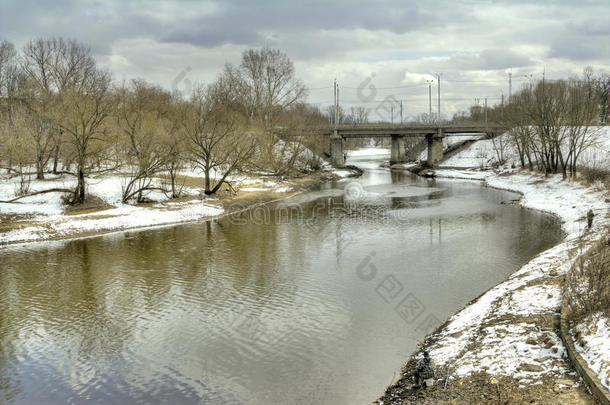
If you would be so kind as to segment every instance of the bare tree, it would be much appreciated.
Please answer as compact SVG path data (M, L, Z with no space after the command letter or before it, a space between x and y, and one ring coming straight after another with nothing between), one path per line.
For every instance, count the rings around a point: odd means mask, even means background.
M521 92L513 96L510 104L504 110L499 123L504 127L507 132L509 142L517 152L522 167L529 165L530 170L533 170L532 148L531 145L533 138L533 129L528 120L525 114L525 110L527 107L523 105L527 100Z
M18 80L19 76L17 60L17 53L13 44L5 40L0 41L0 98L7 98L13 96L16 90Z
M568 84L564 80L551 83L542 81L534 86L523 91L523 101L521 105L523 117L533 127L533 141L531 145L541 168L546 174L558 172L565 164L562 146L565 134L563 128L566 123L566 118L568 91Z
M78 87L69 87L61 91L54 107L52 116L54 125L62 131L68 149L67 153L71 154L76 166L77 185L73 201L75 203L84 203L86 195L86 178L95 168L100 166L104 159L104 152L109 142L107 120L113 111L114 105L110 92L111 77L109 73L99 70L92 70Z
M188 150L190 158L194 165L203 170L205 178L204 183L204 194L209 195L216 193L223 184L227 183L228 176L242 169L253 158L256 148L255 138L249 133L244 131L243 118L240 113L218 101L224 98L218 94L218 89L213 86L206 88L199 86L194 91L191 97L190 103L186 104L183 113L183 128L188 144Z
M331 105L326 107L326 114L330 123L333 124L340 125L345 123L347 118L347 115L344 108L340 106L337 107L333 105ZM335 110L337 110L337 114L335 114ZM335 124L335 120L337 121Z
M161 129L163 134L161 142L165 151L165 168L169 177L169 189L171 193L171 198L177 198L181 195L184 183L178 185L178 173L183 169L184 163L187 159L186 146L186 142L182 128L180 111L183 103L179 99L178 95L172 93L169 109L161 124Z
M507 141L503 135L492 137L492 147L496 155L496 160L498 165L500 166L506 163L505 155L507 147Z
M20 176L20 181L15 192L18 196L23 196L27 194L29 190L30 180L30 174L26 171L32 160L31 149L29 146L31 125L29 120L22 107L15 110L11 119L0 123L0 134L3 141L3 151L9 162L5 169L13 175Z
M594 92L591 92L586 81L575 80L571 80L569 84L568 107L566 112L567 116L567 121L564 130L566 139L567 153L563 167L564 178L568 169L571 176L576 174L578 159L583 151L593 145L598 140L599 132L596 128L592 127L592 123L598 116L598 101Z
M50 158L50 152L53 145L53 139L50 134L52 130L52 126L49 120L45 117L38 114L28 106L32 101L28 104L20 103L14 108L12 121L15 125L15 130L22 133L27 141L27 147L30 151L33 159L36 170L36 179L44 179L44 170Z
M152 86L141 80L133 80L129 88L121 88L118 93L118 124L122 131L121 143L125 152L124 160L130 170L130 174L123 188L123 203L136 196L138 202L143 202L143 192L161 188L154 181L154 177L165 167L167 154L162 139L164 132L164 121L169 114L170 104L170 94L157 87Z
M414 118L414 122L418 124L433 124L437 123L436 113L429 114L427 113L421 113Z
M368 116L370 111L364 107L360 106L356 107L352 106L349 111L349 113L345 119L345 124L357 125L366 124L369 120Z
M561 172L565 179L568 173L572 176L576 174L578 160L582 152L596 142L598 133L593 126L599 113L599 100L592 83L593 69L585 69L584 79L559 80L551 83L543 81L527 87L513 96L511 102L504 112L504 123L507 127L513 143L518 150L522 166L525 166L526 157L531 170L535 163L539 170L547 174Z
M67 41L61 38L44 39L40 38L27 43L24 48L21 65L30 84L29 89L33 97L30 97L30 108L40 116L48 116L52 108L50 104L55 103L54 96L69 88L79 91L86 89L88 78L94 75L95 63L89 48L72 40ZM59 160L62 130L50 130L48 135L53 137L53 173L57 173Z
M232 97L232 102L238 101L243 106L240 110L249 120L249 126L258 136L258 149L257 153L259 170L267 166L275 166L279 164L278 159L277 148L281 143L275 132L282 125L281 120L284 111L290 107L304 100L307 93L306 88L296 76L294 66L288 56L281 51L264 47L258 50L250 49L243 52L239 67L227 66L217 84L225 90L219 93L226 99ZM233 92L227 93L226 88L231 88ZM224 102L225 106L231 103Z

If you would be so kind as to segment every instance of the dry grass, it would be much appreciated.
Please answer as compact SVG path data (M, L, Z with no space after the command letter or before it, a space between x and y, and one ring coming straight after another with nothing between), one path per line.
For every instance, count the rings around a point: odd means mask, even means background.
M66 205L65 211L65 215L78 215L86 213L99 212L108 209L114 208L113 206L108 204L100 198L94 195L89 194L86 199L84 203L76 205Z
M572 270L568 275L566 279L566 290L568 294L568 318L573 322L577 323L588 316L595 313L602 312L610 318L610 233L578 258Z
M606 170L599 169L593 168L579 168L578 174L582 182L587 186L599 184L603 184L607 190L610 190L610 172Z

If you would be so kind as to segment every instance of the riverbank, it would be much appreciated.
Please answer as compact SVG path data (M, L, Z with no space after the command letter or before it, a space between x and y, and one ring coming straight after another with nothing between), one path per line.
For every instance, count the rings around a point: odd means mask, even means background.
M450 170L447 177L484 180L488 186L520 193L522 197L519 202L522 207L540 210L554 214L562 220L566 236L563 242L537 256L502 283L488 291L450 318L447 322L426 338L404 367L400 379L376 402L380 404L425 403L528 403L583 404L595 402L568 361L565 348L558 333L564 276L581 252L606 235L610 224L608 213L608 190L600 186L585 186L577 182L562 181L561 176L546 177L525 172L507 174L467 171L460 175L461 171ZM428 351L437 367L437 384L426 390L414 389L411 375L424 350ZM592 208L596 215L593 229L586 230L586 212ZM437 177L443 177L443 170L436 170Z
M90 197L84 205L77 207L66 206L61 199L61 193L40 194L24 198L17 203L0 203L0 245L78 238L98 235L113 232L171 225L180 223L202 221L218 218L238 209L244 209L254 205L291 197L314 188L327 181L359 175L357 171L347 169L338 170L327 167L298 178L280 179L273 177L239 177L231 180L232 188L224 188L215 195L203 196L200 188L205 179L196 173L187 173L180 177L184 195L176 199L169 199L164 193L156 191L148 194L149 202L137 204L121 203L121 188L125 180L120 176L108 176L90 180L89 189ZM74 179L61 176L50 176L45 180L29 180L30 192L54 188L69 188ZM4 200L13 198L20 178L4 178L0 188L0 195Z

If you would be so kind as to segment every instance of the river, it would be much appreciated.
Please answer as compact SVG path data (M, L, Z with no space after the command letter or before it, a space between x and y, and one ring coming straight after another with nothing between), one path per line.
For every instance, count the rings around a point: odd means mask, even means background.
M318 190L209 222L119 233L85 239L7 247L0 250L0 403L131 403L288 404L369 404L383 392L423 336L453 313L562 238L560 224L554 217L505 203L518 198L516 194L487 188L478 182L424 179L379 167L379 158L362 156L350 160L366 170L361 178L326 184Z

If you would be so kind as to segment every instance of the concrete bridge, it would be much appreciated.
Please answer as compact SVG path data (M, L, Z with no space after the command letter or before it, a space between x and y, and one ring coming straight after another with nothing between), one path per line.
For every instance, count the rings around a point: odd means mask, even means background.
M469 136L475 134L485 135L490 138L502 133L503 129L497 126L482 125L464 126L442 125L403 126L391 125L372 125L368 126L340 126L325 133L329 138L329 145L331 160L336 166L343 166L345 162L343 148L343 141L348 138L392 137L390 164L406 162L405 137L425 137L427 141L427 165L433 167L443 158L443 148L442 139L446 136Z

